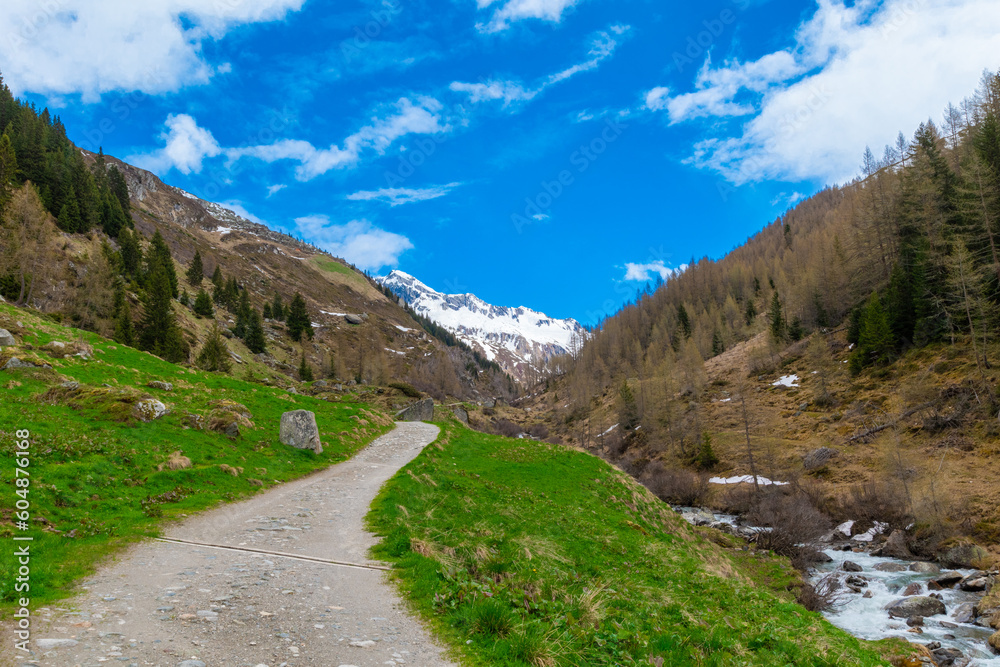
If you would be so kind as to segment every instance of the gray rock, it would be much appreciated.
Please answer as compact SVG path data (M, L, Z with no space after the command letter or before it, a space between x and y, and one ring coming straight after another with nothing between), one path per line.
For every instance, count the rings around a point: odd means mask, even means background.
M469 424L469 419L468 412L463 408L459 406L453 406L453 412L457 419L465 424Z
M17 342L13 336L8 330L4 329L0 329L0 347L11 346L16 346Z
M348 314L344 316L346 322L353 325L360 325L365 321L360 315L352 314Z
M962 579L959 583L959 588L964 591L971 592L981 592L986 590L989 576L986 572L975 572Z
M905 533L900 530L894 530L884 544L872 554L878 556L908 560L914 558L907 545ZM890 570L893 571L903 571L901 570Z
M11 357L4 366L0 370L12 370L32 368L37 368L38 366L31 362L22 361L22 360L16 357Z
M963 580L964 576L960 572L954 571L944 572L941 576L935 578L934 582L943 588L949 588Z
M321 454L323 450L314 412L305 410L297 410L284 413L281 418L279 436L279 440L283 444L300 449L312 449L316 454Z
M955 546L947 550L940 558L941 563L947 567L969 569L976 567L979 561L984 560L989 558L989 553L982 547L969 543L963 543Z
M173 386L172 383L160 381L150 381L146 386L150 388L158 389L169 392L173 390Z
M847 572L862 572L863 568L858 564L851 561L844 561L841 567L841 569Z
M494 399L487 399L483 401L483 407L490 409L492 409L496 407L497 401Z
M907 586L904 590L902 594L905 597L920 595L923 591L923 586L918 582L913 582Z
M143 399L137 402L133 407L132 413L135 418L143 422L150 422L163 416L168 412L167 408L160 400L151 399Z
M932 563L922 562L915 562L910 564L909 569L911 571L919 573L934 574L940 574L940 568L936 565Z
M77 390L80 386L79 382L73 381L65 381L60 384L60 387L68 390L73 391Z
M972 624L976 618L975 604L971 602L967 602L959 605L952 611L952 617L956 623Z
M921 616L914 616L906 619L906 624L911 627L922 627L924 624L924 618Z
M938 599L924 596L913 596L896 601L887 606L886 609L891 617L898 618L910 618L918 616L924 617L933 616L946 613L946 609L944 603Z
M838 455L837 451L827 447L822 447L809 452L803 459L803 464L806 470L814 470L822 467Z
M239 437L241 433L240 428L238 422L234 421L227 426L224 432L226 436L232 439L235 439Z
M395 420L403 422L432 421L434 414L434 401L430 397L419 401L400 411L395 416Z
M67 638L41 638L34 641L36 647L40 650L45 651L57 648L65 648L77 646L78 641Z

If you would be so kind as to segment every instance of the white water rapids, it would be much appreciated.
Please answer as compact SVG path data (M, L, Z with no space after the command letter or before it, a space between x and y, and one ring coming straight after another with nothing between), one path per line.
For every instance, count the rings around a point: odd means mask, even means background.
M892 619L884 608L889 604L903 598L902 591L911 583L921 583L921 595L928 595L927 582L941 575L908 571L885 572L874 569L878 564L895 563L908 567L913 561L877 557L861 552L824 550L833 560L829 563L818 565L807 579L814 584L834 571L845 576L855 574L864 577L869 583L860 595L842 586L838 592L838 602L832 610L823 613L824 617L834 625L861 639L874 640L897 637L913 643L925 645L937 641L945 648L956 648L972 661L968 667L1000 667L1000 656L993 655L986 641L994 630L969 623L957 623L952 615L962 603L976 603L983 595L951 589L937 591L946 607L946 614L926 617L920 633L911 632L904 619ZM733 515L719 514L698 508L676 507L677 511L689 522L703 521L711 515L715 521L735 526L740 524L739 518ZM863 571L858 573L842 572L842 565L846 560L861 566ZM972 574L973 570L956 570L964 575ZM873 593L869 598L864 598L864 590Z

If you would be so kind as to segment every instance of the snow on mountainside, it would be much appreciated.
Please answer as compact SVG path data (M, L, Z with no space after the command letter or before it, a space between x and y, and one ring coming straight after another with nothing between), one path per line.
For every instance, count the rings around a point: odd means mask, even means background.
M378 280L405 300L415 312L443 326L464 342L483 353L490 361L495 361L507 372L519 380L529 380L545 367L552 357L568 353L575 347L579 347L588 335L585 329L573 319L554 319L525 307L510 308L491 305L472 294L446 294L436 291L409 274L396 270Z

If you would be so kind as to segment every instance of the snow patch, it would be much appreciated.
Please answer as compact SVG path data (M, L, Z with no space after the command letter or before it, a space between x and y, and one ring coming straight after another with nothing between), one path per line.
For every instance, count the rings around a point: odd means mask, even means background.
M854 519L844 522L836 527L833 532L838 532L842 534L846 537L850 537L852 533L852 529L855 523Z
M744 475L742 476L736 476L728 478L714 477L709 479L709 483L724 485L732 484L753 483L755 478L751 475ZM774 481L761 476L757 476L757 484L764 486L774 485L779 486L788 485L788 482Z
M796 383L799 381L799 377L794 374L790 375L783 376L773 383L772 382L772 386L781 386L789 388L794 387L799 387L800 385Z

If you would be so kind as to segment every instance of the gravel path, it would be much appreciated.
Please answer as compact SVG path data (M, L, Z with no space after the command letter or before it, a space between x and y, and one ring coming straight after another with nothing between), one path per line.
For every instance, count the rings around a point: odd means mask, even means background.
M54 609L36 610L34 660L26 664L87 667L119 664L135 666L234 667L419 665L424 666L450 665L423 627L409 615L381 569L368 569L367 549L376 541L363 527L363 518L382 484L437 436L438 427L422 423L399 423L394 431L378 439L352 459L311 477L279 486L251 499L204 513L167 529L166 538L360 564L359 568L256 553L161 541L141 543L83 583L83 593Z

